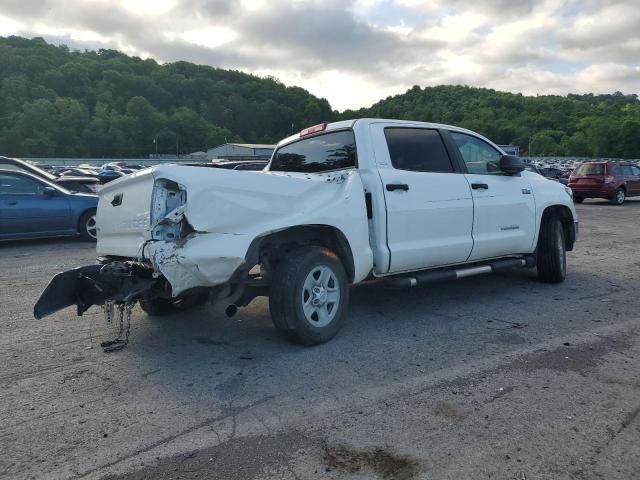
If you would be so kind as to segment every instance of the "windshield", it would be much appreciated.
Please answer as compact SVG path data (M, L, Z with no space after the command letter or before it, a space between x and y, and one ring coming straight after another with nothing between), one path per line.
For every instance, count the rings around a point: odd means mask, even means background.
M21 171L34 174L38 176L42 177L51 181L55 181L57 177L37 166L28 162L22 161L15 159L9 161L0 159L0 168L7 170Z
M604 164L581 164L573 175L580 176L599 176L604 175Z

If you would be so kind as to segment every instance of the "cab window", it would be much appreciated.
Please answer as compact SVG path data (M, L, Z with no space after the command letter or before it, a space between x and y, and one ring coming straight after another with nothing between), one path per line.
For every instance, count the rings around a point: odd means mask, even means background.
M345 130L315 136L297 141L284 146L276 151L269 167L269 171L301 172L310 173L352 168L356 166L356 147L353 131Z
M473 174L502 174L499 165L500 159L502 155L499 151L483 140L474 136L458 132L450 132L453 138L467 167L468 173Z
M437 172L450 173L454 171L451 161L439 132L435 129L387 127L384 131L392 165L395 169L424 172Z

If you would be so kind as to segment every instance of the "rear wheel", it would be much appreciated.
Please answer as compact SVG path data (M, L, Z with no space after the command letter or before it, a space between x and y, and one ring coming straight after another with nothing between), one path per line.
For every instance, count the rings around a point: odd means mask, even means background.
M625 201L626 197L626 193L624 189L622 188L618 188L615 193L613 199L612 197L611 202L615 205L623 205Z
M348 281L343 265L335 253L323 247L311 246L296 248L286 256L274 271L269 300L270 312L276 329L291 342L306 345L315 345L323 343L333 338L345 323L349 292Z
M539 280L545 283L560 283L566 278L566 248L564 230L560 221L555 215L548 215L543 218L540 230L537 252L537 268Z
M79 223L79 232L82 238L86 240L95 242L97 238L96 210L92 209L84 213L81 217Z

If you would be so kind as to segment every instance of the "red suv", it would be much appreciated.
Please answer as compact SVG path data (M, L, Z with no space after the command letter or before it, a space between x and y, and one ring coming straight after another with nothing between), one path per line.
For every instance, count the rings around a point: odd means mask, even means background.
M616 205L622 205L627 197L640 195L640 168L635 163L619 161L589 161L583 163L571 174L568 185L572 190L575 203L580 203L586 198L606 198Z

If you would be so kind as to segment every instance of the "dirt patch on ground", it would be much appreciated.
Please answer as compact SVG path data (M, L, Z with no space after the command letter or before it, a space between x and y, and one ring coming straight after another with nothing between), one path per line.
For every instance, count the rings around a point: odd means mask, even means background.
M417 477L418 463L409 457L397 455L379 447L374 449L358 450L345 446L325 446L323 456L329 470L334 469L346 474L367 473L373 473L375 477L385 480L411 480Z
M627 338L601 337L597 342L586 345L574 345L568 342L553 350L538 352L525 356L513 362L511 368L526 371L531 371L543 369L547 369L565 372L572 371L583 375L592 370L601 362L603 357L612 352L618 352L630 348L630 342Z

